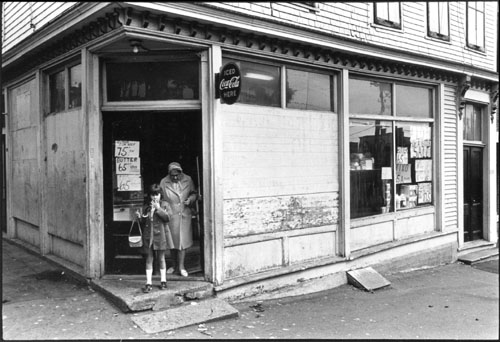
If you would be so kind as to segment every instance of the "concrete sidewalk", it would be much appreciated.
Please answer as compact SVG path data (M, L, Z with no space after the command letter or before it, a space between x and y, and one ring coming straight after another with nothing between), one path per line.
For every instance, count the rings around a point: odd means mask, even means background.
M24 249L3 240L2 245L2 265L3 339L170 339L208 339L275 338L290 339L299 338L374 339L499 339L499 298L498 259L485 267L478 264L473 267L458 263L404 273L384 275L391 283L389 287L369 293L348 285L309 295L264 301L232 304L240 313L239 317L208 323L201 323L178 329L147 334L138 324L142 315L150 314L154 311L139 313L124 313L85 283L77 283L58 267ZM165 319L171 321L172 317L167 315Z

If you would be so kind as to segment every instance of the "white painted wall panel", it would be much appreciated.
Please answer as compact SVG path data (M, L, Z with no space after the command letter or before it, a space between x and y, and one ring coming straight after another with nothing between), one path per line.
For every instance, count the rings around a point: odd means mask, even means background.
M325 233L292 237L288 239L289 243L289 260L290 264L294 264L314 259L332 256L335 256L336 236L336 232L329 232Z

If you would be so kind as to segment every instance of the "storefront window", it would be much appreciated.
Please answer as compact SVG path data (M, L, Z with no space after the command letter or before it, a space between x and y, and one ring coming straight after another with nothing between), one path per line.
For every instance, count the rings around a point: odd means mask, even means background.
M350 78L349 82L350 96L350 112L356 116L350 119L349 135L350 147L350 197L351 219L408 209L433 204L433 122L432 89L421 86ZM384 121L372 119L374 114L385 114ZM392 114L391 102L395 102L395 110ZM416 122L407 120L412 117ZM367 115L367 119L362 119L363 115ZM404 122L397 118L404 117Z
M49 76L49 81L50 103L50 112L56 112L65 111L65 71L60 71Z
M240 97L237 102L242 103L266 106L281 107L281 92L280 67L239 60L232 60L224 58L223 64L232 62L239 66L242 77Z
M431 124L425 123L399 123L396 127L396 194L395 198L396 210L413 208L417 206L432 203L433 160L432 159L432 128Z
M291 69L287 69L286 73L287 77L287 102L286 106L288 108L308 110L333 111L332 86L333 88L333 76L325 74Z
M351 210L351 218L363 217L391 211L392 206L391 189L392 171L393 135L391 122L387 121L371 120L351 120L349 137L350 147L350 166L351 198L350 202Z
M129 63L106 63L107 100L111 102L118 101L147 101L170 100L195 100L199 99L199 66L197 61L174 61L169 62L151 62Z
M81 65L77 65L69 69L69 82L70 86L69 97L69 108L81 107L81 88L82 86L81 81Z
M396 115L401 116L419 118L430 118L432 114L431 108L432 104L431 90L429 88L417 87L397 84L396 87L396 94L397 98L396 105Z
M349 84L350 100L349 102L350 114L367 114L388 115L392 115L392 87L390 83L366 80L354 79L350 79Z

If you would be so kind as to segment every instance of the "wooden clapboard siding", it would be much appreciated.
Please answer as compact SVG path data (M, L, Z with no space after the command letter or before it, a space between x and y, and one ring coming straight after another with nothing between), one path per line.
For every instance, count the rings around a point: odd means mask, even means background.
M442 231L455 230L458 225L458 171L457 167L458 163L458 140L457 135L462 133L457 131L457 113L455 95L456 97L456 87L445 86L444 93L444 98L443 129L444 135L441 139L443 146L444 155L441 157L443 164L444 177L443 182L443 216L444 227L442 227Z
M3 52L5 52L34 32L39 29L65 11L79 2L4 2L2 17L3 27L2 46Z
M328 34L332 34L402 51L418 53L427 57L444 59L461 63L465 63L477 67L497 71L497 47L496 40L498 7L496 2L485 2L486 9L485 34L486 53L475 51L465 48L466 42L466 2L449 2L450 22L450 42L443 41L427 37L427 2L401 2L402 16L402 30L396 30L373 24L373 2L318 2L319 11L315 12L291 3L280 2L246 3L239 2L229 3L210 3L209 6L239 12L244 14L301 27L315 29Z
M11 135L11 154L12 169L11 178L6 181L11 184L9 190L11 194L11 216L15 218L26 222L35 227L40 226L40 209L39 196L40 188L38 154L39 129L38 124L38 101L36 80L33 79L18 86L10 90L9 97L9 102L10 106L9 111L9 128Z
M86 237L86 223L87 219L86 200L86 144L85 135L86 131L81 128L85 126L84 118L80 109L47 116L45 120L45 126L47 139L46 154L47 189L48 233L77 244L83 245Z

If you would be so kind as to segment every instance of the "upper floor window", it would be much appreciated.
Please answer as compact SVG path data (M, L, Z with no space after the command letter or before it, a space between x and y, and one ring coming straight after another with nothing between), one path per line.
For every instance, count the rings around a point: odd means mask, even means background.
M398 29L401 29L401 13L400 2L374 2L375 16L375 23L378 24Z
M449 33L449 2L427 2L428 22L428 36L436 38L443 40L448 41L450 40Z
M484 2L476 2L468 1L467 4L467 46L470 48L482 51L484 51L485 29L485 6Z
M81 107L82 103L81 94L82 81L81 68L81 64L76 64L78 65L67 66L52 73L48 77L49 101L49 112L52 113L60 112L74 108Z

